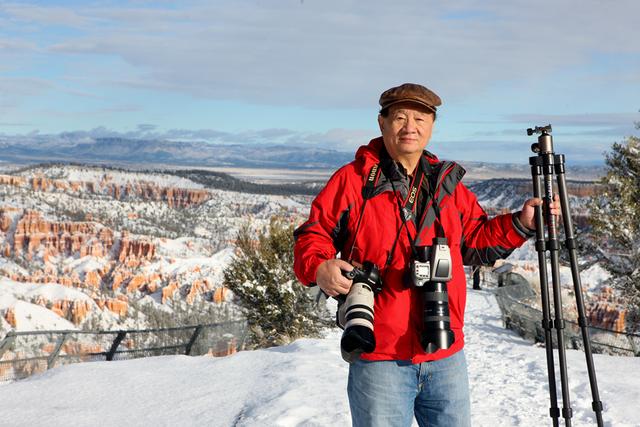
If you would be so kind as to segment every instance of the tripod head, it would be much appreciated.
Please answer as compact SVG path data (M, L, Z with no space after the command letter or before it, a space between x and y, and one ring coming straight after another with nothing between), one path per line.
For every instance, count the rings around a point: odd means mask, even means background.
M534 134L541 134L538 138L538 142L531 145L531 149L534 153L541 154L546 154L553 153L553 145L552 138L550 134L552 130L551 124L544 126L537 126L533 128L527 128L527 135L531 136Z
M537 134L548 133L552 132L552 128L550 124L546 126L537 126L534 128L528 128L527 131L527 136L531 136L535 133Z

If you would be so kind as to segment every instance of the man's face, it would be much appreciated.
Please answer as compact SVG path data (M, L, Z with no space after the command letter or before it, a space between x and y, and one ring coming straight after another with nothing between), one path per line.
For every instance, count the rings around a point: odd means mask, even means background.
M384 143L387 150L391 157L395 160L404 157L414 155L423 151L430 139L434 123L434 117L429 111L414 104L408 103L401 103L390 107L387 117L378 116L378 120Z

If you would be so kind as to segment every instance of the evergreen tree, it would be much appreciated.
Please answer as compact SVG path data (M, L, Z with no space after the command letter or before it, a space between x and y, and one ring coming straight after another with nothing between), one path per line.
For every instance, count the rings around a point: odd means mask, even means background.
M293 272L293 225L287 225L282 218L273 218L267 230L254 234L247 224L237 234L237 252L235 258L224 271L224 285L232 290L237 301L245 314L250 331L249 347L267 347L286 344L300 337L309 336L318 336L321 328L328 325L324 315L318 309L310 292L298 283Z
M621 143L614 143L611 152L606 155L607 175L600 180L604 187L604 191L594 197L591 221L596 234L607 247L604 251L607 261L605 265L614 275L614 284L621 292L627 304L628 320L627 325L628 329L637 330L640 326L640 138L631 136ZM640 123L636 123L636 128L640 129Z

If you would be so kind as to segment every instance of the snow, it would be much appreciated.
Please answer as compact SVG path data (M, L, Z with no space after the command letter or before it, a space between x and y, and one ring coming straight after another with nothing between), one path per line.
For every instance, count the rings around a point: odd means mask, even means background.
M0 309L5 309L12 305L7 303L15 302L18 299L22 299L31 300L41 296L46 300L50 302L64 300L70 301L77 300L85 301L93 303L93 300L87 295L79 290L54 283L49 283L45 284L24 282L18 282L2 277L0 280Z
M140 426L154 425L279 426L337 426L350 424L346 387L348 366L339 355L339 331L331 330L324 339L301 339L287 346L238 353L224 358L168 356L126 361L84 363L60 367L22 381L0 384L0 411L11 426L52 425L117 425ZM503 329L498 307L490 291L470 291L468 299L465 352L469 363L473 426L531 426L550 425L546 362L544 349L522 339L510 331ZM640 426L640 411L636 405L640 378L630 374L640 372L640 358L594 355L600 394L604 407L603 416L606 426L627 427ZM592 400L583 352L567 350L570 390L574 426L595 425L591 404Z
M100 258L88 255L77 259L69 258L61 263L66 267L74 270L80 274L84 274L91 271L98 271L103 269L108 262L107 258Z
M95 307L94 301L87 295L79 290L52 283L45 284L16 282L7 278L0 278L0 310L5 312L10 308L14 310L16 321L16 331L48 330L74 330L78 329L74 324L56 314L52 311L42 306L29 302L41 297L50 302L65 300L70 301L78 300L88 302ZM1 324L1 330L15 329L6 324Z
M514 266L513 271L523 276L531 283L535 286L539 286L538 254L535 249L535 241L529 240L514 252L505 260ZM611 274L597 262L586 269L580 270L580 277L583 288L590 293L600 293L604 284L611 278ZM570 267L561 265L560 268L560 282L564 287L573 288L573 281ZM547 269L550 273L550 262L547 255ZM551 277L549 272L549 282L551 282ZM496 266L502 262L500 260Z
M228 247L210 256L204 256L199 254L194 247L189 247L188 240L178 239L165 241L159 245L158 255L163 254L159 261L151 263L142 269L148 274L155 272L174 279L181 278L181 280L195 280L201 278L206 278L212 283L221 283L223 279L223 274L224 270L234 257L234 248Z
M67 320L60 317L53 312L39 305L34 304L22 301L15 301L13 308L15 313L16 325L15 331L28 331L41 330L45 329L42 325L46 326L46 330L77 330L78 328L72 323Z
M78 182L100 182L107 176L107 182L122 185L147 182L160 187L171 187L197 189L204 189L203 185L195 182L188 179L168 174L144 172L120 171L113 169L102 169L94 166L76 167L66 165L64 166L50 166L29 170L28 175L38 171L49 177L56 179L63 179Z
M200 256L203 252L207 241L204 239L198 239L191 237L179 237L181 238L171 239L163 238L154 240L157 246L156 250L158 255L170 257L189 258L196 256Z
M3 273L8 275L12 274L27 275L28 271L18 265L14 261L4 258L0 258L0 271Z
M601 291L603 283L607 282L611 278L611 274L606 270L599 264L595 264L590 267L582 271L580 275L582 284L587 286L588 291L592 293L597 293Z
M64 300L68 301L72 301L76 300L88 302L94 305L92 298L81 291L54 283L49 283L47 284L33 284L33 288L23 295L28 299L34 299L40 296L51 302Z

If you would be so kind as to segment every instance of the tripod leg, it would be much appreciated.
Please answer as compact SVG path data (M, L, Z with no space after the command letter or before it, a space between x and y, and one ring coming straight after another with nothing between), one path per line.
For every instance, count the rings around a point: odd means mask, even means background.
M585 315L585 310L582 292L582 288L577 259L572 220L571 218L564 171L564 155L556 155L556 174L562 212L563 223L566 237L565 243L570 257L570 263L578 316L578 323L580 327L584 346L584 350L589 378L591 391L593 400L592 407L595 413L598 427L603 427L602 411L603 407L601 400L600 401L589 335L587 319Z
M547 222L548 248L549 249L553 289L554 313L555 313L554 326L557 332L558 354L563 403L562 414L567 427L571 427L572 408L571 410L568 380L565 345L564 340L564 323L561 290L559 262L559 242L558 242L555 217L551 213L550 207L553 202L553 184L552 179L554 171L552 154L545 154L543 171L545 188L545 214Z
M559 427L559 422L560 412L557 403L557 397L552 334L551 312L549 303L545 237L542 207L536 205L535 212L536 234L536 243L535 245L538 256L542 312L542 326L544 331L550 401L550 408L549 413L552 418L554 427ZM533 196L537 198L541 198L541 184L540 179L542 172L541 166L536 164L539 157L536 156L530 159L532 165L533 191Z

